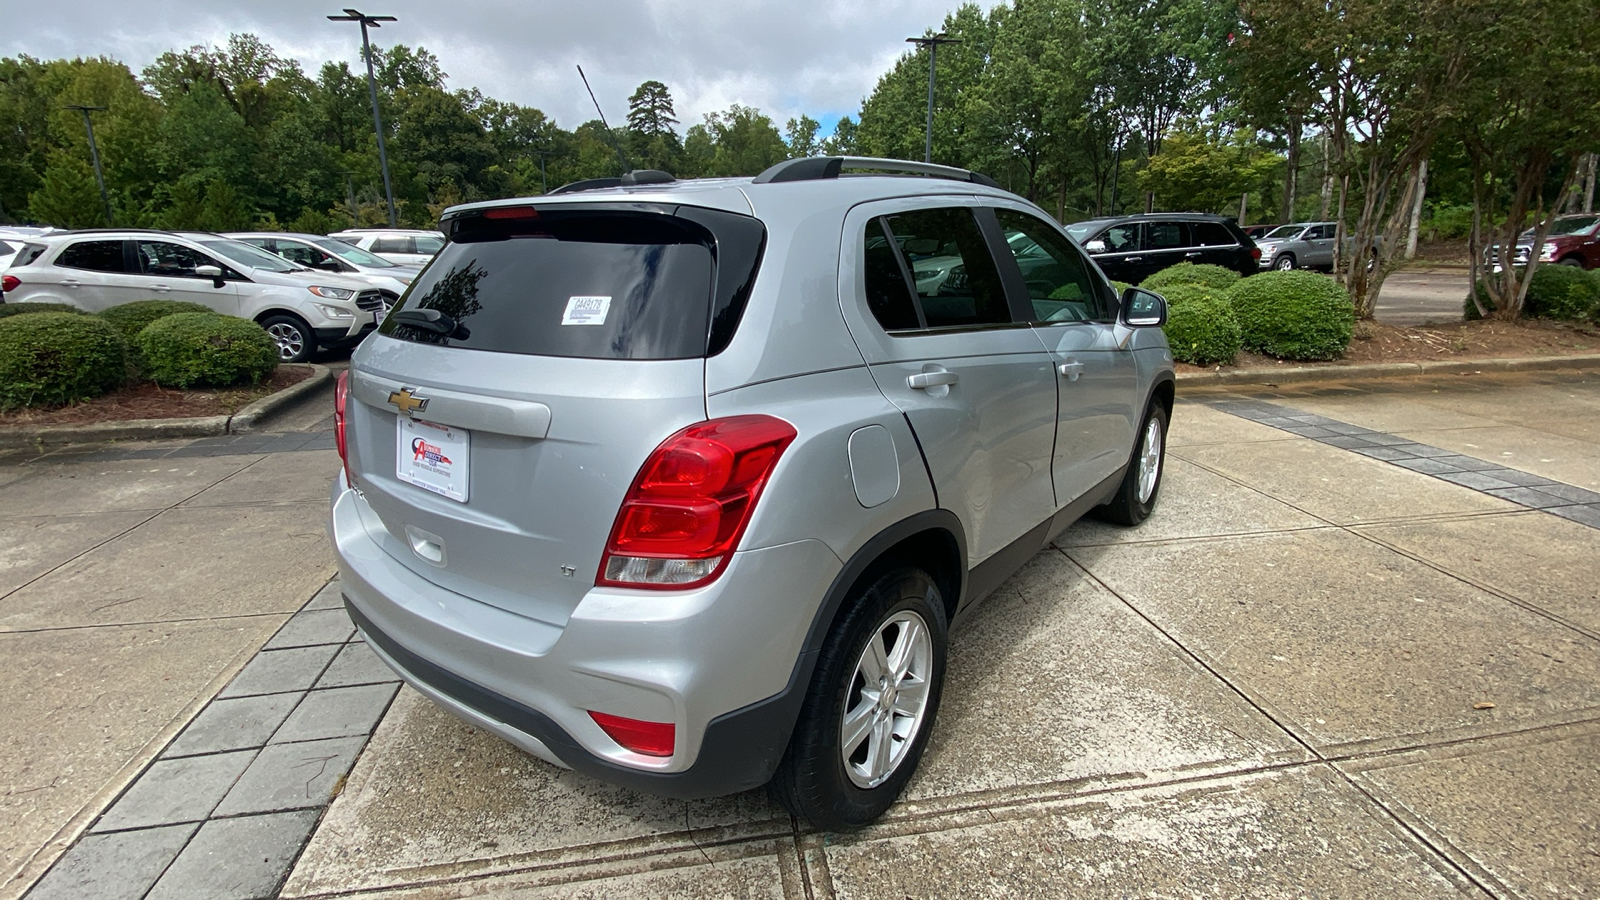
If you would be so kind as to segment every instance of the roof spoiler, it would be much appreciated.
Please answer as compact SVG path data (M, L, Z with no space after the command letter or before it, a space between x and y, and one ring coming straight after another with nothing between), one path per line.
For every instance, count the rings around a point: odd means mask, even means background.
M549 192L550 195L556 195L624 186L666 184L676 182L675 177L669 173L661 170L645 169L643 170L632 170L620 177L606 177L577 181L559 187Z
M845 170L881 172L896 174L918 175L973 183L1000 189L999 183L989 176L969 170L935 164L893 159L860 157L808 157L788 160L768 168L752 180L756 184L835 179Z

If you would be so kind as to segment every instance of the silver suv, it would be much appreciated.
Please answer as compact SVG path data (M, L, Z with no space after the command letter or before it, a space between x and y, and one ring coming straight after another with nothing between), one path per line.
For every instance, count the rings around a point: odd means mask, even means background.
M1334 264L1334 250L1337 227L1337 222L1313 222L1281 225L1270 231L1256 242L1261 251L1260 268L1286 271L1298 268L1318 268L1331 270Z
M1174 385L1162 297L1134 288L1118 297L1100 271L1040 209L969 171L886 160L814 158L783 162L754 178L681 182L651 172L543 197L456 206L442 216L449 242L355 355L336 392L338 441L345 468L335 482L330 526L348 612L378 654L413 686L453 713L547 761L623 785L680 799L720 795L767 784L800 817L824 829L860 828L885 811L911 776L932 729L945 669L948 627L1086 511L1137 525L1156 504ZM929 259L945 272L922 279Z

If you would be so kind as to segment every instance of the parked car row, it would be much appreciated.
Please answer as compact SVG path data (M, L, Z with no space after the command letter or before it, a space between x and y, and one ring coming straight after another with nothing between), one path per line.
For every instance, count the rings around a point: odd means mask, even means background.
M1086 250L1105 273L1114 280L1136 284L1158 271L1183 262L1217 265L1247 275L1257 272L1261 253L1233 221L1221 216L1192 213L1155 213L1089 220L1066 226L1066 230Z
M277 341L281 360L300 363L318 350L351 347L371 332L420 271L419 265L394 263L348 242L368 237L367 233L341 233L341 239L309 234L172 232L138 229L93 229L0 236L0 253L10 254L0 285L5 303L41 302L62 303L92 312L145 298L197 302L221 313L256 320ZM439 233L407 234L405 247L432 246L422 239Z
M1600 269L1600 214L1578 214L1557 217L1539 249L1539 263L1552 263L1589 269ZM1513 266L1526 266L1533 255L1534 229L1529 229L1520 235L1513 254ZM1499 245L1484 250L1484 263L1494 271L1499 271L1501 263Z

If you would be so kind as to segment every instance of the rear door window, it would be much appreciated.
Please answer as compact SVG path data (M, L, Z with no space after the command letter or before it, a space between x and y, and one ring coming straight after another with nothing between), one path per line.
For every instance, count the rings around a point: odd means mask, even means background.
M734 327L759 254L761 226L751 217L727 215L730 231L755 230L754 242L745 233L726 235L720 262L717 237L703 224L676 216L612 210L542 210L526 219L494 220L485 215L461 219L449 241L407 293L403 305L385 320L379 332L397 339L469 349L533 355L603 359L681 359L699 357L720 349L726 338L713 342L713 305L718 327ZM714 213L699 211L699 218L720 221Z
M1156 250L1177 249L1194 246L1189 239L1187 223L1177 222L1147 222L1145 226L1145 250Z
M1210 247L1233 245L1239 243L1224 224L1214 222L1195 222L1188 225L1192 229L1195 246Z
M371 250L375 253L387 253L406 254L414 252L411 237L379 237L374 240Z
M929 328L969 327L1011 323L1012 317L993 256L971 210L962 206L911 211L883 217L880 221L886 233L891 235L910 271L925 325Z
M101 241L84 241L73 243L64 249L55 263L60 266L95 271L121 273L125 271L122 240L103 240Z

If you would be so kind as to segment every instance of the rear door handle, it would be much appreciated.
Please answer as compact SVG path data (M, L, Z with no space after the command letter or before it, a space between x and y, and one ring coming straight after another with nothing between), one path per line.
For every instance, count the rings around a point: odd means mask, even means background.
M156 292L171 292L171 287L166 284L152 284L150 289Z
M913 389L926 389L938 386L955 385L958 381L958 376L955 372L941 371L925 372L908 376L907 382L909 387Z
M1185 254L1186 258L1194 258L1199 257L1203 255L1203 253L1199 251L1193 251Z
M1069 381L1077 381L1085 369L1085 364L1079 361L1073 360L1058 365L1058 371L1060 375L1067 377Z
M1133 263L1142 262L1142 257L1136 256L1126 257L1124 262Z
M74 279L63 279L60 283L65 286L70 287L78 287L82 285L81 281Z

